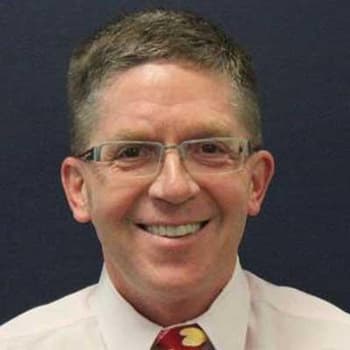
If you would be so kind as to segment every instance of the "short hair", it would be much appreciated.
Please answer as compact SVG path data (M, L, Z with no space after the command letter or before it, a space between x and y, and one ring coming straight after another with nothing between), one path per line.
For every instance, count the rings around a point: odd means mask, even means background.
M88 144L96 117L96 108L97 96L103 85L113 74L119 73L143 63L160 60L175 62L185 62L201 69L208 70L222 74L229 79L236 96L240 96L241 119L250 135L253 146L259 147L262 143L261 121L258 100L255 74L250 57L244 49L218 27L201 17L189 12L154 9L132 13L119 18L98 31L90 38L74 50L70 61L68 73L68 99L70 111L70 140L71 152L76 155L84 151Z

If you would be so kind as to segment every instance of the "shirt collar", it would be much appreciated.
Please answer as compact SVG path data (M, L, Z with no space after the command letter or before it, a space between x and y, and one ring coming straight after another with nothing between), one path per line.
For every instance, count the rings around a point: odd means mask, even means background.
M217 298L206 312L195 320L206 332L215 348L222 350L244 350L248 325L250 309L250 296L248 284L241 267L238 258L233 276Z
M115 289L111 281L105 268L103 268L99 282L93 295L91 301L91 305L97 318L103 339L108 350L121 349L125 348L134 349L150 349L153 342L162 327L150 321L137 312ZM240 350L244 350L248 321L249 309L250 301L248 285L243 273L238 258L233 276L217 298L206 312L197 318L193 320L188 321L188 323L198 323L205 330L216 349L225 350L235 349Z

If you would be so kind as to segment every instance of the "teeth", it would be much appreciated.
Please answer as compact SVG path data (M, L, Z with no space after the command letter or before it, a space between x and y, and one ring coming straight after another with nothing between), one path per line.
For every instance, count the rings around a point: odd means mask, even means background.
M167 225L154 225L144 226L145 230L152 233L160 236L173 237L181 237L186 235L191 234L197 231L201 228L201 223L195 223L191 224L188 224L175 226Z

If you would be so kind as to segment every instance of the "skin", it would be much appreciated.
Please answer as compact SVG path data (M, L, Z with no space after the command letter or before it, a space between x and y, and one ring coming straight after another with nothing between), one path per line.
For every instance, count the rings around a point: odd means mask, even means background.
M234 270L238 249L244 230L247 216L258 214L274 169L274 163L271 154L265 151L256 152L248 158L243 169L235 173L191 175L187 172L176 150L168 150L158 176L117 180L109 167L100 163L90 163L68 156L63 162L61 172L64 189L75 219L80 222L92 222L102 246L105 263L114 286L137 310L150 320L164 326L185 321L197 316L206 310L231 277ZM232 105L232 89L228 81L215 74L178 63L154 62L140 65L111 78L100 94L97 124L90 141L90 146L118 138L140 139L161 142L165 144L179 143L185 140L214 136L239 136L249 138L249 134L241 124ZM174 239L156 236L140 228L137 224L181 224L208 220L208 225L190 236Z

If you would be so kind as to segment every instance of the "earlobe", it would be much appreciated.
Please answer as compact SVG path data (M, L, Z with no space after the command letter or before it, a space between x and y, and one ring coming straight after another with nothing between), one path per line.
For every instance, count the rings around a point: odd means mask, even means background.
M77 221L81 223L85 223L90 221L90 216L88 202L88 198L85 180L84 171L81 165L79 160L72 157L68 157L62 162L61 169L61 179L66 198L71 209L74 217Z
M249 169L251 178L250 191L250 195L248 205L248 214L251 216L256 216L260 211L263 201L271 180L273 176L275 168L273 156L267 151L263 150L257 152L251 156Z

